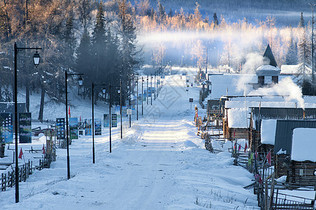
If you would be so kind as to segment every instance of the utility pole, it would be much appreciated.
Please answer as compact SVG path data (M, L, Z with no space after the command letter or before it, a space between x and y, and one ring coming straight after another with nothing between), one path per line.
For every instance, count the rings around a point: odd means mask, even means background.
M93 159L93 164L95 164L95 140L94 138L95 132L94 111L94 84L92 81L92 92L91 97L92 105L91 103L92 107L92 145L93 143L92 147Z
M153 76L151 75L150 85L151 87L151 92L150 90L151 94L151 104L152 106L152 101L153 89L152 84Z
M312 35L311 40L312 38L311 43L312 48L311 51L311 60L312 76L312 83L314 86L315 82L315 75L314 60L314 8L316 5L316 4L310 3L308 4L311 6L312 12Z
M131 77L129 80L129 106L130 110L132 110L131 99L132 90L131 83ZM129 127L131 127L131 116L132 116L130 113L129 118Z
M121 140L123 137L123 133L122 118L122 81L120 77L120 122L121 136Z
M112 120L111 107L112 106L111 103L111 85L109 85L109 94L108 92L109 98L109 149L110 153L112 152L111 145L111 129L112 125L110 124L112 124Z
M148 84L149 80L148 79L148 74L147 77L147 92L146 96L147 100L147 106L148 104L148 92L149 94L148 89Z
M142 100L141 98L142 104L142 117L143 115L143 92L144 94L143 87L144 80L142 76Z
M156 73L155 71L154 80L154 85L155 89L154 96L154 100L156 100L157 96L156 97L157 93L156 85L157 81Z
M208 64L208 48L206 48L206 66L205 77L207 75L207 71L209 70L207 70Z
M136 96L137 110L137 121L138 119L138 75L136 75L137 80L136 78L137 92Z

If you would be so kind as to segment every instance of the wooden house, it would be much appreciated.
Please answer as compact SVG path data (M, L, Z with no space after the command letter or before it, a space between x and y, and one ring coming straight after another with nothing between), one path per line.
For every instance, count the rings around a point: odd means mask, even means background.
M257 83L253 83L253 88L256 89L264 87L268 87L278 83L279 79L279 74L280 76L281 69L279 68L278 67L271 49L269 45L267 45L267 47L263 55L264 59L264 65L259 66L256 70L257 79Z
M224 138L231 140L238 139L249 139L249 129L250 125L248 120L249 118L249 113L247 108L231 108L225 110L225 116L223 119L223 132Z
M251 107L251 113L253 124L254 124L249 144L253 151L261 152L265 152L273 150L276 125L276 120L295 120L312 119L316 119L316 108L305 108L305 110L298 108L293 108L297 105L288 103L283 105L283 107ZM271 106L279 104L277 102L273 103L270 103ZM309 107L312 107L313 105L305 104ZM266 106L263 102L262 105Z
M312 186L316 187L316 138L315 140L316 132L316 120L278 120L277 122L275 138L274 155L275 153L275 173L276 177L287 176L287 182L290 186L295 187L308 186Z

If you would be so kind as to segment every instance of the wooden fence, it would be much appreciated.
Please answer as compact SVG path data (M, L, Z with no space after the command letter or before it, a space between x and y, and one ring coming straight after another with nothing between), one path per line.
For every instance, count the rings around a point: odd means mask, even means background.
M47 161L49 161L43 157L44 158L39 159L39 164L35 166L33 166L32 161L28 161L28 162L20 166L19 167L19 182L25 182L29 176L30 175L32 174L34 170L41 170L47 166L48 165ZM12 170L6 173L2 173L0 179L0 187L1 191L6 191L7 188L15 186L15 167L12 167Z
M297 196L289 195L277 192L279 191L277 190L273 199L272 206L271 204L271 209L275 210L288 209L296 209L305 210L314 210L315 208L315 199L310 199Z

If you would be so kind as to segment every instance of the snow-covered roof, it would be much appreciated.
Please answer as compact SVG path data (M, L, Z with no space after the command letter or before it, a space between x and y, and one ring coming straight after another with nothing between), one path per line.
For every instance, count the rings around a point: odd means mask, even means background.
M292 145L291 160L300 161L309 161L316 162L316 137L315 139L316 133L316 128L297 128L293 130Z
M303 64L300 64L296 65L283 65L281 66L281 70L280 74L289 75L295 75L300 74L302 73L300 69L300 66ZM305 73L307 74L311 74L312 72L311 68L307 66L305 68Z
M277 120L262 120L261 129L261 143L263 144L267 144L274 145L275 143L275 138L276 126Z
M299 104L296 102L277 101L246 101L243 99L244 101L226 101L225 104L225 108L229 109L234 108L256 107L269 108L300 108ZM305 103L305 108L316 108L316 103Z
M249 83L257 83L257 79L255 74L222 74L224 75L216 74L212 74L214 75L209 75L210 82L212 82L212 93L210 94L211 98L215 99L219 99L222 96L227 96L225 95L234 96L243 95L244 93L244 88L246 88L252 90L253 86ZM238 86L240 83L240 87L238 87ZM243 87L241 87L242 84ZM245 82L240 82L243 81Z
M279 75L281 70L280 69L280 68L270 65L263 65L259 67L258 67L256 71L256 74L259 76L275 76Z
M228 112L228 127L231 128L248 128L248 122L249 114L248 109L243 108L240 108L236 109L229 109Z

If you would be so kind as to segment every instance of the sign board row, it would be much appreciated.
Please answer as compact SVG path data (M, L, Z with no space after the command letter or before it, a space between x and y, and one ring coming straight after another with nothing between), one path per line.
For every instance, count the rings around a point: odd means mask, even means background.
M0 143L13 143L13 119L12 121L13 116L12 113L0 113ZM19 125L19 143L30 143L32 142L32 138L31 117L31 113L19 113L18 117Z

